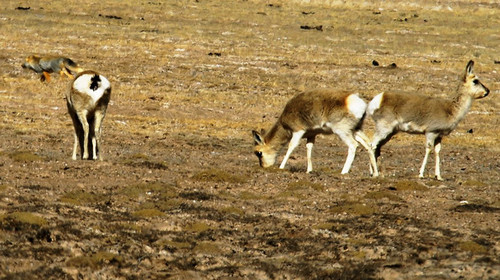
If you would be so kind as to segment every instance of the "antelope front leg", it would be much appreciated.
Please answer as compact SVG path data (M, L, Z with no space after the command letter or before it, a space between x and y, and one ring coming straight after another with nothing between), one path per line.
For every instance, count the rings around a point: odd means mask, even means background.
M307 150L307 173L311 173L313 171L312 164L312 150L314 145L315 139L316 138L309 138L308 137L306 146Z
M432 150L435 146L435 140L436 142L437 135L433 133L427 133L426 136L426 149L424 158L419 174L419 178L424 178L424 174L426 165L428 160L428 157Z
M440 170L440 155L439 155L441 148L441 139L439 136L435 141L435 145L434 149L435 155L435 176L437 180L442 181L443 181L443 178L441 177Z
M338 131L334 131L340 138L348 147L348 154L345 163L341 172L341 174L347 174L349 171L354 160L356 151L358 145L357 142L351 132L347 132L343 130L336 130Z
M297 147L300 142L301 139L305 132L306 131L297 131L292 134L292 138L289 143L287 152L279 168L282 169L284 169L287 161L289 158L294 149Z

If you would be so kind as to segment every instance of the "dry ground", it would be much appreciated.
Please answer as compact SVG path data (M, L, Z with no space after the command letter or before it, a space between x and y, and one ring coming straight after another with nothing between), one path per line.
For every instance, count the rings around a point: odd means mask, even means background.
M241 0L121 1L4 1L0 8L0 231L0 279L498 279L500 275L499 115L498 106L500 55L500 5L493 1L348 1L247 1ZM419 91L439 97L452 94L469 58L476 60L476 72L492 92L491 96L474 103L468 116L443 143L443 182L416 178L423 155L423 136L398 135L383 148L381 179L369 178L367 154L360 150L349 176L339 175L347 150L334 136L318 138L313 157L316 172L305 175L305 147L298 148L285 171L260 169L252 152L251 130L271 127L289 97L309 88L328 87L359 92L367 101L379 92L388 90ZM70 80L54 76L51 83L41 83L35 73L20 69L24 58L32 53L69 56L86 68L97 70L109 78L113 86L112 99L104 125L103 162L71 161L72 123L66 112L64 94ZM373 125L368 118L364 127L371 136Z

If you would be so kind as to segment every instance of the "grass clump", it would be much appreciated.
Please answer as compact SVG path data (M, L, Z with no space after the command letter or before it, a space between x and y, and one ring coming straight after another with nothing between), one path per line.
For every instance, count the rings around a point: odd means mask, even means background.
M256 194L252 192L246 191L242 191L238 196L239 199L246 200L260 200L265 198L264 196Z
M29 212L14 212L5 216L5 217L13 222L15 222L29 225L42 226L48 223L45 219L34 214Z
M184 230L192 232L194 232L198 233L206 231L211 229L211 228L208 224L200 222L196 223L194 223L189 225L184 228Z
M61 197L60 200L61 202L76 205L82 206L83 205L92 204L105 201L107 198L105 195L86 192L81 190L79 191L74 191L66 194Z
M147 155L139 153L137 153L129 156L121 161L122 164L134 167L142 167L150 169L157 169L164 170L168 169L168 165L166 162L160 161L150 160L150 159Z
M365 198L370 199L376 200L387 199L391 201L400 201L401 199L397 196L388 191L372 191L374 192L370 192L365 195Z
M96 253L89 256L81 256L75 257L71 259L66 262L67 265L73 267L88 267L96 269L103 267L105 265L110 265L114 264L118 265L123 262L123 258L121 256L108 252L101 251Z
M202 181L208 181L220 183L244 183L248 180L242 176L231 174L225 171L217 169L208 169L210 170L205 170L198 173L193 176L192 177L193 180Z
M485 183L477 180L465 180L467 181L463 182L463 186L467 186L472 187L472 186L479 187L484 187L489 186Z
M191 244L187 242L181 242L170 240L160 240L157 242L159 246L164 247L168 249L173 250L189 249L191 248Z
M458 247L460 250L469 252L473 254L482 254L487 253L487 249L484 246L477 243L473 241L463 241L458 244Z
M331 213L336 214L340 214L344 213L352 215L361 215L359 216L367 215L371 215L377 212L376 206L372 205L368 205L363 203L357 202L345 202L340 205L332 207L330 210Z
M394 188L398 191L427 191L428 189L427 187L417 182L413 181L398 181L394 186Z
M196 253L210 255L218 254L222 253L222 249L219 246L219 245L213 242L200 242L202 243L198 243L193 249L194 252Z
M15 161L22 162L30 162L39 161L43 160L43 158L31 152L27 151L15 151L8 156Z
M166 214L161 211L153 208L154 209L143 209L133 212L132 215L139 218L146 218L161 217L165 215Z
M223 208L220 210L219 211L224 214L229 215L243 216L245 213L246 212L242 209L237 207L231 206Z
M346 226L341 224L329 222L324 222L326 223L321 223L313 226L313 229L320 230L327 230L333 232L338 232L346 229Z
M165 200L161 200L154 203L155 207L162 211L168 211L173 209L177 209L183 205L184 201L180 199L167 199Z

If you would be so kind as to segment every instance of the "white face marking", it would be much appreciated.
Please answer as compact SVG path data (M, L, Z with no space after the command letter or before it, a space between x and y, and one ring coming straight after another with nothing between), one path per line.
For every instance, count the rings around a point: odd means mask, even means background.
M480 98L485 97L489 91L479 80L477 76L476 76L472 74L467 77L467 81L466 86L471 94L472 97L477 99Z
M347 107L350 113L352 113L357 119L361 119L362 118L366 111L367 104L356 94L352 94L347 97L346 101Z
M84 74L79 77L74 81L73 86L74 89L82 93L89 95L92 99L94 103L98 101L102 96L106 90L110 87L110 83L109 82L104 76L100 75L99 76L100 79L99 86L95 91L90 88L94 74Z

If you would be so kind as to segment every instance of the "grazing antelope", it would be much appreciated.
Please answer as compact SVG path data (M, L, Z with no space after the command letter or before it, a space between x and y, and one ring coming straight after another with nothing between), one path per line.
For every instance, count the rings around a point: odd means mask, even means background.
M315 137L319 134L337 134L348 147L348 155L341 173L344 174L348 173L355 157L356 150L359 142L369 152L370 162L370 171L374 176L378 176L375 157L368 138L361 130L362 123L364 118L367 105L357 94L339 92L329 89L319 89L299 94L288 101L280 117L268 133L252 131L255 142L255 153L259 159L260 165L265 168L271 166L275 163L278 152L288 142L288 149L280 166L283 169L292 152L298 145L302 138L307 138L307 173L313 171L311 157Z
M76 160L77 149L79 145L82 159L102 159L100 151L101 141L101 127L110 98L111 90L110 82L103 76L93 71L84 71L77 75L71 85L71 87L66 96L68 111L72 119L75 131L74 136L75 140L73 150L72 159ZM93 154L88 154L90 149Z
M418 176L423 179L428 156L434 148L435 156L435 177L439 180L443 180L440 173L440 160L439 153L441 149L441 143L442 137L451 133L452 131L465 116L469 109L474 99L479 99L487 96L490 92L488 88L483 85L473 73L473 67L474 63L471 59L467 64L463 78L460 83L455 97L451 99L435 98L422 95L414 95L395 93L380 93L371 100L368 106L368 114L372 115L376 128L372 143L376 158L380 157L380 149L394 135L400 131L416 134L425 134L426 138L426 150L423 162Z

